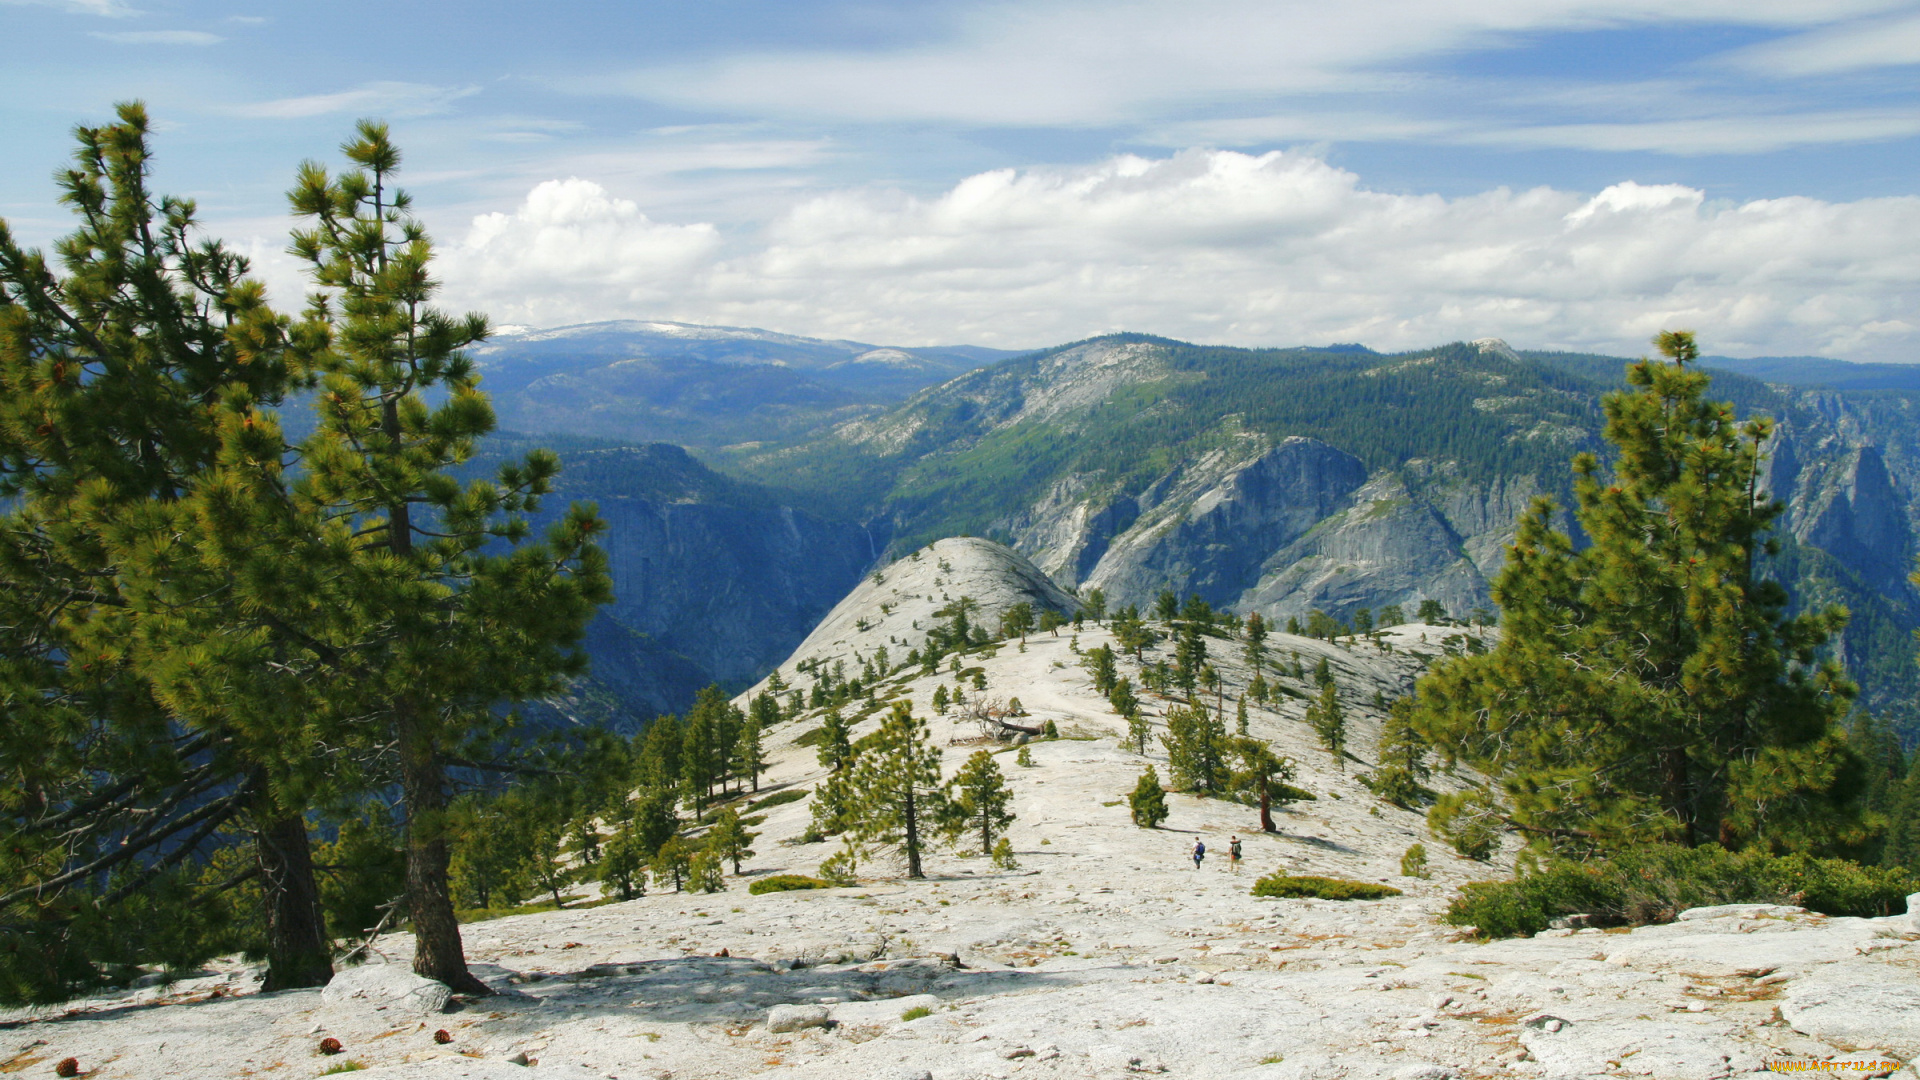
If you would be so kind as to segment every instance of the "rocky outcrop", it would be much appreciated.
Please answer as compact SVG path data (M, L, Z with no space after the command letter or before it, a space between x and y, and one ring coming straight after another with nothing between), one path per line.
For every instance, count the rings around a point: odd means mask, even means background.
M1019 603L1029 603L1036 614L1044 608L1071 615L1079 603L1025 557L997 543L977 538L948 538L874 570L845 596L777 668L785 684L796 685L803 681L797 670L802 664L842 662L853 675L883 647L894 665L925 644L930 632L948 618L938 613L963 597L973 600L970 622L996 631L1002 614ZM764 679L750 694L766 686Z
M1913 543L1904 511L1905 502L1898 494L1878 448L1866 445L1846 456L1830 482L1803 496L1796 532L1800 539L1826 551L1874 585L1899 587L1909 568Z
M1385 473L1356 491L1343 509L1323 519L1305 536L1268 557L1258 584L1235 599L1234 610L1257 611L1272 622L1304 616L1314 608L1342 616L1356 608L1398 603L1409 616L1422 599L1437 599L1450 611L1462 614L1486 603L1487 583L1460 537L1433 505L1417 499L1399 476Z
M1144 604L1164 588L1183 596L1194 593L1219 606L1231 603L1257 578L1266 555L1299 537L1343 503L1365 480L1366 470L1360 459L1317 440L1293 436L1268 449L1259 438L1247 437L1249 456L1220 449L1176 468L1152 484L1133 501L1139 509L1133 523L1113 539L1083 584L1104 589L1113 601Z

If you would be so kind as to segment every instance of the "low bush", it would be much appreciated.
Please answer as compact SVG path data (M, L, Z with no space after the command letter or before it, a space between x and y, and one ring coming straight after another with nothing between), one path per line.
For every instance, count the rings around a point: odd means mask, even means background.
M1315 898L1333 900L1373 900L1402 895L1401 890L1384 885L1347 879L1307 875L1293 876L1277 872L1258 879L1251 890L1255 897L1280 898Z
M924 1006L914 1006L904 1011L901 1015L901 1019L908 1022L932 1015L932 1010Z
M833 883L816 877L793 874L778 874L757 880L750 885L749 893L755 895L777 892L803 890L835 887Z
M1600 861L1555 863L1510 880L1471 883L1463 888L1442 918L1453 925L1472 926L1481 938L1529 936L1547 928L1556 917L1585 913L1595 925L1630 926L1669 922L1687 908L1743 903L1791 904L1829 915L1880 917L1905 911L1905 896L1920 889L1920 877L1900 869L1863 866L1847 860L1729 851L1712 845L1693 849L1660 843L1632 849Z
M787 804L805 799L810 793L810 789L800 788L792 788L771 794L763 798L754 801L748 805L748 811L756 811Z

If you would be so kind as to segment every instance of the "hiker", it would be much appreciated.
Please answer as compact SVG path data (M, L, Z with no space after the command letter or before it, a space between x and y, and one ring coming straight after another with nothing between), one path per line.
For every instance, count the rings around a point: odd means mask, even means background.
M1206 848L1203 840L1197 839L1191 853L1192 860L1196 871L1200 869L1206 853Z
M1242 856L1241 841L1237 836L1231 836L1228 850L1230 869L1233 873L1238 873Z

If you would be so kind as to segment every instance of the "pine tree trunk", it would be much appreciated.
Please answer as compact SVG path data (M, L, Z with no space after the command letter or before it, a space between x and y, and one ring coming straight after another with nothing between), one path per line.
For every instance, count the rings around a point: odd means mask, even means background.
M1685 748L1675 748L1665 751L1663 763L1667 790L1667 809L1675 816L1681 827L1681 843L1689 849L1698 845L1698 837L1689 797L1690 778L1687 752Z
M1271 816L1270 783L1263 779L1260 785L1259 791L1260 801L1259 805L1260 815L1260 822L1263 832L1271 833L1277 831Z
M401 750L402 787L407 813L405 864L408 906L414 926L416 952L413 967L414 973L443 983L456 992L484 996L493 992L468 971L448 883L450 853L443 826L446 801L442 769L429 748L403 736Z
M262 876L269 971L261 988L263 992L327 985L333 974L329 946L313 870L307 825L302 814L269 817L255 832L257 859Z
M908 878L919 879L924 877L921 864L920 851L914 790L909 786L905 794L904 812L905 842L908 864Z

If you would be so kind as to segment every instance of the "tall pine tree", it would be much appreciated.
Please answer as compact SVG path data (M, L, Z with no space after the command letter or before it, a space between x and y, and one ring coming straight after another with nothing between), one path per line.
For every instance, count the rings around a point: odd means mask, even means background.
M295 232L292 250L307 266L317 289L292 338L321 379L315 401L318 429L299 446L300 473L246 454L242 440L228 461L227 482L206 512L227 515L220 555L247 589L242 602L273 624L276 647L297 655L326 693L309 718L326 739L390 749L405 810L406 890L416 946L413 970L468 994L489 992L467 969L447 883L446 766L490 739L502 704L551 693L586 664L577 644L594 609L610 597L605 558L592 541L602 527L593 507L576 505L536 543L525 520L558 472L557 458L544 450L501 469L497 480L456 481L449 472L469 459L494 418L465 349L487 335L483 316L452 317L432 308L431 246L404 193L392 187L401 158L384 125L363 121L343 150L353 167L335 176L312 161L302 165L289 201L310 227ZM251 410L234 421L239 431L259 427L264 419Z
M922 856L929 826L941 819L944 801L940 784L940 750L933 745L925 722L914 717L906 703L896 703L855 759L852 768L851 832L862 844L897 845L905 860L908 878L923 878Z
M1524 514L1494 592L1504 633L1490 652L1440 662L1419 685L1416 725L1449 758L1468 762L1490 779L1486 788L1443 800L1434 810L1440 821L1468 803L1519 831L1535 851L1587 852L1650 840L1789 850L1833 850L1864 838L1854 794L1862 787L1859 764L1840 728L1855 689L1818 651L1847 619L1842 609L1789 615L1785 590L1758 574L1757 561L1773 547L1764 536L1782 509L1761 490L1761 450L1773 427L1765 418L1737 421L1730 405L1709 400L1692 335L1673 331L1655 339L1670 362L1639 361L1628 368L1629 389L1606 396L1604 436L1618 454L1610 469L1586 453L1574 459L1576 516L1590 544L1582 549L1553 526L1554 506L1543 498Z

